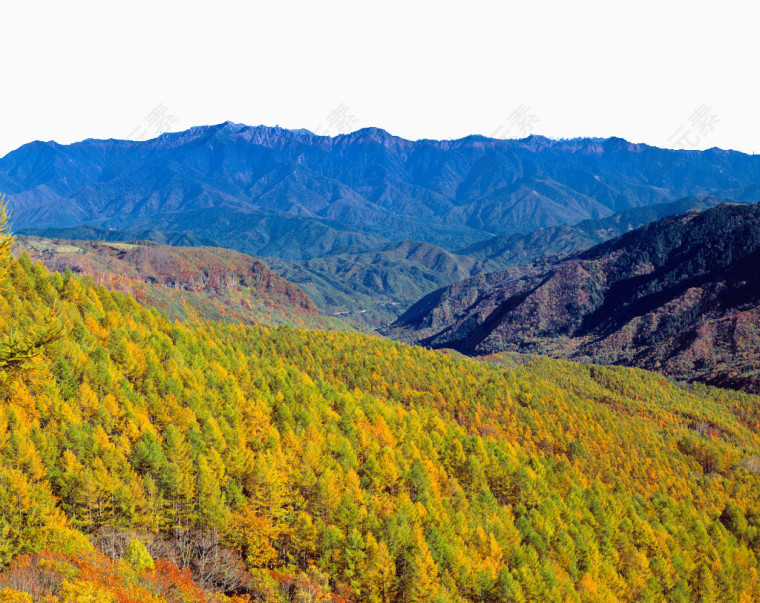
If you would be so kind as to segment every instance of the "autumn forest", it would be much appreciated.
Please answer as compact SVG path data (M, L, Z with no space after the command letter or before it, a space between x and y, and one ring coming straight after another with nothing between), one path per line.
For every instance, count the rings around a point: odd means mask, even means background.
M450 351L431 351L348 330L251 325L235 320L170 320L164 313L70 271L52 272L26 254L10 257L11 236L4 235L0 313L0 602L148 601L515 602L540 601L760 601L760 417L757 397L740 392L675 382L647 371L501 354L475 360Z

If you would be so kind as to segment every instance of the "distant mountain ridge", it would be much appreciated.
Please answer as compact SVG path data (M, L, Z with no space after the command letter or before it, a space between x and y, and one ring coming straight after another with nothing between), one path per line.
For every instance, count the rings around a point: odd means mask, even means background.
M218 246L215 242L208 239L203 239L188 233L168 232L159 231L154 229L142 231L127 231L111 229L106 229L85 225L80 226L58 228L54 227L44 228L33 228L18 230L17 234L26 236L91 241L119 242L130 243L141 241L150 241L165 245L189 247L206 246Z
M384 332L391 337L432 347L448 347L476 355L505 351L539 354L576 360L637 366L662 372L673 377L760 392L760 242L760 205L724 204L701 212L693 211L663 219L563 259L544 260L528 266L471 278L434 292L419 301Z
M80 226L187 233L246 253L300 260L331 253L367 251L395 241L413 240L457 250L497 235L522 232L605 217L623 210L672 201L688 195L713 195L745 201L760 201L760 158L733 151L675 151L629 143L619 138L555 140L534 136L521 140L495 140L476 135L453 141L405 140L374 127L330 138L303 131L228 123L203 126L141 142L90 139L70 145L40 142L29 143L0 159L0 190L7 193L15 229Z

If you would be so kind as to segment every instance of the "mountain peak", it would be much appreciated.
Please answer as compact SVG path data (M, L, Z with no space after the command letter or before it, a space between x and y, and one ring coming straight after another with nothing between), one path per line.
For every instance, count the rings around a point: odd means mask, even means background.
M384 145L393 140L403 140L390 134L390 133L383 129L378 127L366 127L341 136L352 141L370 141L377 142Z

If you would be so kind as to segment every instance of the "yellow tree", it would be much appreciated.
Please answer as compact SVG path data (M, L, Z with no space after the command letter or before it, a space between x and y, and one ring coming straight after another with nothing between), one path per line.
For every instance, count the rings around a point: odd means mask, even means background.
M434 601L439 590L438 571L437 565L424 538L422 531L419 527L415 527L412 538L412 549L409 556L409 561L405 578L406 601L410 603Z
M272 544L275 538L276 532L269 518L259 515L257 505L249 501L245 506L232 513L227 529L226 536L228 540L244 557L249 568L260 568L267 567L277 554Z
M369 531L365 537L366 548L368 557L367 564L367 570L362 577L361 595L360 599L369 603L390 603L394 598L397 583L395 562L384 541L378 542Z

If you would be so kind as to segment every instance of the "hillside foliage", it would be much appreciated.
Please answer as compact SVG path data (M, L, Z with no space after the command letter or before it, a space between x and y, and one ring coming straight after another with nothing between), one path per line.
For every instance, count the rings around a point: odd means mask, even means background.
M8 263L0 304L0 332L31 336L58 320L62 334L17 368L0 373L0 600L211 601L235 596L267 601L751 601L760 599L760 418L757 397L699 386L682 387L642 371L540 360L507 368L355 334L217 323L174 323L125 294L108 290L83 277L54 273L25 256Z
M92 278L96 284L134 296L139 302L158 309L170 319L185 321L217 320L237 323L270 325L287 324L308 327L354 329L336 318L317 315L317 309L305 293L295 285L277 276L262 261L234 251L220 248L171 246L147 241L120 242L87 241L17 236L12 254L28 253L32 259L40 260L49 270L63 273L67 271Z

